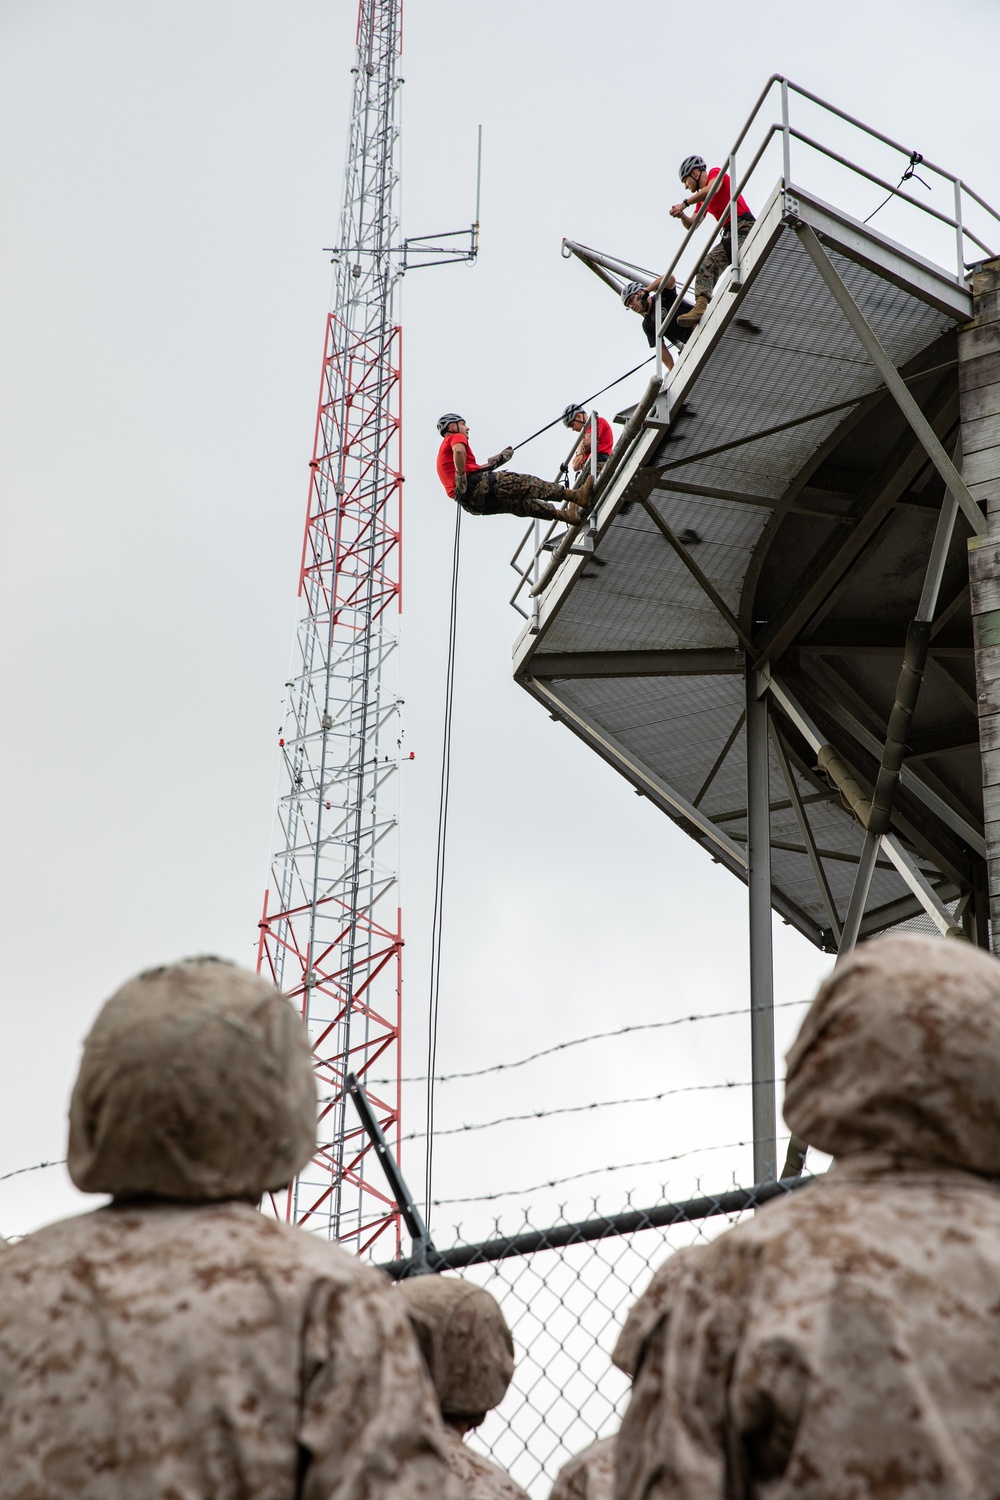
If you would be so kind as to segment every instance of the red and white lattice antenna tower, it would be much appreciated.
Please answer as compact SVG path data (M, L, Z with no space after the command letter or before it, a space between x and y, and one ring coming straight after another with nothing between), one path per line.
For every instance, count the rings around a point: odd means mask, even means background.
M398 128L395 118L403 0L360 0L352 114L333 310L328 315L299 586L301 607L285 708L275 845L260 927L258 964L301 1008L313 1050L321 1100L318 1153L288 1190L270 1205L281 1217L366 1251L376 1244L392 1254L399 1248L399 1216L366 1136L344 1096L344 1074L354 1072L364 1084L383 1132L398 1156L400 1111L401 925L397 894L399 699L393 654L398 643L401 536L400 330L393 322L393 287L400 268L397 252Z

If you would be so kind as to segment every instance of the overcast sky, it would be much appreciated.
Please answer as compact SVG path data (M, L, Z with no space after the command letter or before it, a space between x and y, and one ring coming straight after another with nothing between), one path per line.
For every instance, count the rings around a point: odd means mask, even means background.
M0 1175L64 1154L65 1112L81 1039L102 999L138 967L205 950L252 964L271 836L281 689L291 646L296 575L331 266L321 250L337 238L356 9L354 0L0 0L0 246L0 458L3 480L3 863L6 975L0 1054ZM410 235L462 227L473 217L476 125L485 126L481 263L412 273L402 289L406 488L405 733L403 849L407 1070L421 1072L452 509L433 472L438 412L463 410L477 451L496 452L637 362L646 350L638 327L593 276L558 253L564 234L656 267L675 249L676 162L691 150L721 156L770 72L784 71L999 198L995 111L1000 12L994 3L720 3L699 12L637 0L625 10L582 0L407 0L404 36L403 219ZM465 524L440 1062L444 1071L480 1067L595 1031L747 1006L745 891L512 683L509 559L522 523L502 517ZM562 1188L437 1210L438 1240L504 1223L621 1204L749 1179L749 1092L740 1087L440 1139L434 1196L451 1201L592 1172ZM585 1045L505 1076L439 1089L441 1129L505 1114L748 1079L748 1023L744 1013ZM59 1168L0 1181L0 1234L18 1234L82 1204ZM779 1054L828 960L779 922L775 930ZM562 429L519 454L525 468L551 476L564 449ZM643 388L643 373L607 397L608 416ZM411 1090L406 1130L420 1130L421 1096ZM850 203L869 212L881 195L872 187ZM662 1164L607 1173L596 1169L643 1160ZM886 211L886 232L910 232Z

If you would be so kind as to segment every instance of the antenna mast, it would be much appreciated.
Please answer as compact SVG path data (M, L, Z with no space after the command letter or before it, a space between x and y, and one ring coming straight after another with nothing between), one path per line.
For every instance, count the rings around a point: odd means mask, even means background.
M401 49L402 0L359 0L352 116L333 307L327 322L299 584L300 613L285 704L275 847L259 930L258 965L300 1007L313 1050L321 1100L318 1153L287 1191L269 1203L277 1216L350 1244L360 1254L380 1240L387 1251L399 1250L400 1218L366 1134L346 1105L345 1078L355 1073L398 1160L400 1110L401 922L397 899L399 700L394 662L401 591L401 330L393 323L398 184L397 67ZM377 1062L377 1076L393 1081L381 1089L369 1072Z

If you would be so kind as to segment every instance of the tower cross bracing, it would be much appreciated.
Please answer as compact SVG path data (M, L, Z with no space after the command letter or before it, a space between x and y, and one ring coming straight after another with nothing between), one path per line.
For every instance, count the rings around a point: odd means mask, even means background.
M402 936L397 890L399 714L397 621L401 598L401 332L392 320L398 177L397 72L401 35L402 0L359 0L352 112L333 303L327 319L299 580L300 609L285 702L274 852L259 930L258 965L301 1009L313 1052L321 1101L317 1154L272 1208L279 1216L365 1251L379 1241L385 1251L398 1250L400 1216L371 1157L370 1141L348 1109L343 1080L350 1071L364 1083L382 1130L398 1155ZM374 1064L379 1078L392 1080L387 1089L372 1083Z

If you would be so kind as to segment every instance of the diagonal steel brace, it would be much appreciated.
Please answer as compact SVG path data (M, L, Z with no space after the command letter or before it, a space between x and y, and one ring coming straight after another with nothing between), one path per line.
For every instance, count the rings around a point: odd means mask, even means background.
M800 223L794 227L796 234L842 312L868 354L898 406L949 490L953 494L975 535L985 535L988 528L986 518L977 505L954 463L946 452L894 364L846 286L811 226Z

